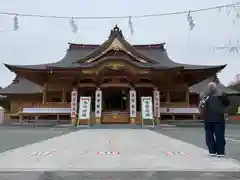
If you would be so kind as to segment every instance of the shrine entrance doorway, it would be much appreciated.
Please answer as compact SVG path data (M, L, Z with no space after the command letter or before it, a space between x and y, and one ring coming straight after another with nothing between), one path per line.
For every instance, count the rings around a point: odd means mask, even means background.
M100 123L107 124L122 124L129 123L129 114L128 110L129 104L128 96L129 90L128 88L112 87L107 87L109 88L103 88L102 93L103 93L102 100L103 100L102 104L103 112L102 122Z

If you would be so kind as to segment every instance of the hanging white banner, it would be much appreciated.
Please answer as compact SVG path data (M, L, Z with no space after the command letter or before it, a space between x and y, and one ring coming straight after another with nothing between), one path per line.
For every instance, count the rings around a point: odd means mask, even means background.
M77 116L77 105L78 93L76 88L74 88L71 93L71 118L76 118Z
M129 94L130 96L130 118L135 118L136 116L136 91L134 90L130 90Z
M97 118L101 118L102 106L102 91L98 88L95 93L95 117Z
M78 119L90 119L91 105L91 97L86 97L82 96L80 97L79 108Z
M160 92L158 90L154 90L153 92L154 96L154 117L155 117L159 118L160 116Z
M141 97L141 107L142 113L141 111L142 115L142 119L153 119L153 108L152 97Z

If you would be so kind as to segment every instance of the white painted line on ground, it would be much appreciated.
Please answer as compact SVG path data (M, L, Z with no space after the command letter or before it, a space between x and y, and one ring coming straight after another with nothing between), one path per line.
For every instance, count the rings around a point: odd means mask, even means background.
M167 156L175 156L182 155L186 155L189 153L185 152L165 152L163 153Z
M240 143L240 140L229 138L224 138L227 140L234 142Z
M44 156L52 154L52 153L56 151L50 151L48 152L34 152L30 153L30 155L35 156Z
M116 151L112 152L98 152L95 154L100 155L120 155L120 152L114 152Z

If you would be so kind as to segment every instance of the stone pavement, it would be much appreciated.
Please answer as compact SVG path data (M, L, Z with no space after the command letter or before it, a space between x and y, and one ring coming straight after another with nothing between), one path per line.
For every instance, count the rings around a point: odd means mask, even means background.
M0 171L26 171L31 170L36 171L77 171L81 170L88 171L132 171L136 170L141 171L236 171L240 170L240 162L229 158L213 158L208 156L206 150L200 148L195 146L146 129L86 129L74 132L50 139L8 151L0 154ZM112 154L107 153L112 151Z
M205 141L205 135L204 128L195 128L191 127L187 128L186 127L182 128L178 127L179 128L164 128L153 130L157 132L165 135L194 145L198 147L206 149L207 147ZM239 132L240 126L236 124L234 125L227 125L226 130L226 150L227 156L236 159L240 161L240 130Z
M114 171L102 172L104 171L90 172L83 171L79 172L66 172L68 171L60 172L33 172L35 171L27 172L24 171L20 172L16 172L12 173L8 172L0 173L0 178L4 180L240 180L240 172L203 172L181 171L175 171L171 172L167 171L125 171Z
M71 130L65 130L59 129L53 130L50 128L32 128L12 127L4 127L6 128L1 127L0 130L0 153L13 149L28 145L29 144L31 144L49 139L55 137L71 132Z

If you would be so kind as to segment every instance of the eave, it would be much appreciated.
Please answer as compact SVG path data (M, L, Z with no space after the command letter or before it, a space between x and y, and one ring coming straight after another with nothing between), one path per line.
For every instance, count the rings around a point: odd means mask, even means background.
M17 74L22 74L22 72L37 73L42 73L51 72L51 70L56 70L77 71L83 69L91 68L101 63L102 63L107 60L117 58L115 57L105 57L98 61L90 63L70 64L66 67L57 66L53 64L33 65L14 65L4 64L9 70ZM196 65L176 64L176 65L172 67L166 66L161 65L160 63L158 64L151 64L137 63L127 58L123 57L119 57L118 59L125 61L137 67L144 69L154 70L171 69L177 68L184 69L184 73L189 73L199 71L212 71L216 73L220 71L226 67L226 63L225 65L213 66L200 66Z
M196 71L207 70L211 70L219 72L220 71L224 69L227 65L228 64L213 66L208 66L196 65L180 64L178 64L184 66L185 71L187 72Z
M43 65L11 65L3 63L5 64L3 65L11 71L16 73L22 71L23 71L30 72L28 71L34 72L32 71L39 72L44 72L48 69L46 69L46 65L45 64Z

